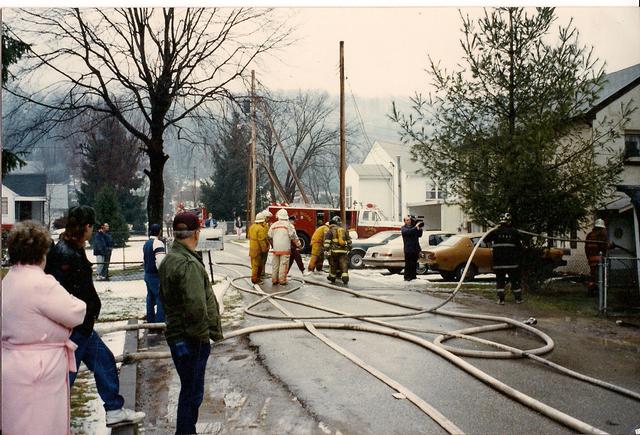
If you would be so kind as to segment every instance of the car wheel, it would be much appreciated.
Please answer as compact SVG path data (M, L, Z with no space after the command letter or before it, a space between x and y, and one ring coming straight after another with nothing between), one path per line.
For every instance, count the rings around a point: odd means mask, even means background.
M363 258L365 254L366 253L360 250L353 250L349 255L349 267L355 269L360 269L364 267Z
M475 275L477 275L477 269L475 265L471 264L468 269L464 280L466 281L470 281L474 279ZM466 265L466 264L467 263L459 265L456 269L455 274L455 279L456 281L460 281L463 272Z
M454 281L456 278L455 273L453 272L440 272L441 277L446 281Z
M388 271L393 274L397 274L401 273L403 269L401 268L388 268Z
M305 233L301 231L296 232L301 243L301 247L299 249L301 253L306 254L310 253L311 249L310 242L310 240L306 233Z
M427 273L429 269L427 265L423 263L417 263L416 274L419 275L423 275Z

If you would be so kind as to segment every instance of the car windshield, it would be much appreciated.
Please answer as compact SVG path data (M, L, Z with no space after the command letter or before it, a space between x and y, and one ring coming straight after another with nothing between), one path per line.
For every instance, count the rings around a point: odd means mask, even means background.
M462 236L454 235L453 235L439 244L438 246L453 246L460 242L463 238Z
M374 243L382 243L393 237L394 238L400 235L400 233L398 232L385 231L374 234L370 237L366 239L361 240L361 241L369 243L369 242Z

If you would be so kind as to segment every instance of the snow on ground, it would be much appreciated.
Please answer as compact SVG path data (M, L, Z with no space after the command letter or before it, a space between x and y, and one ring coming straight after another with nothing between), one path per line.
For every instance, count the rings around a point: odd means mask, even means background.
M110 265L110 270L115 270L116 267L122 268L122 266L115 263L130 262L136 262L143 263L143 246L148 238L144 236L132 236L127 242L125 247L121 248L114 248L112 252L111 262L115 264ZM86 250L87 258L94 264L96 260L95 255L93 255L93 249L90 248Z

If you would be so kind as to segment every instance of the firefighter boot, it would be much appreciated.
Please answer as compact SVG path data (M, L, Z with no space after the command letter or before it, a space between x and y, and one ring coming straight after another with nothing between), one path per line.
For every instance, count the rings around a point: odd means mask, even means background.
M348 284L349 280L349 277L347 273L343 273L341 277L342 280L344 284Z
M521 289L515 289L517 290L513 290L513 292L515 299L516 304L521 304L523 301L522 297L522 293Z
M504 289L498 289L497 293L498 299L497 303L500 305L504 305L505 303L505 293Z
M336 279L336 277L330 274L327 277L327 278L331 283L335 283Z

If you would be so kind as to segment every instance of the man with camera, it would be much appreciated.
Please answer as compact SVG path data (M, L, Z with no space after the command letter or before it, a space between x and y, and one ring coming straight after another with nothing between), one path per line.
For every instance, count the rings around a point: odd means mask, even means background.
M405 265L404 270L404 281L410 281L416 279L417 262L421 251L419 240L423 233L424 222L411 215L404 218L404 224L401 230L403 240Z

